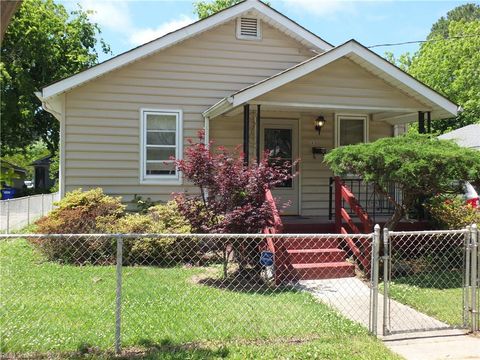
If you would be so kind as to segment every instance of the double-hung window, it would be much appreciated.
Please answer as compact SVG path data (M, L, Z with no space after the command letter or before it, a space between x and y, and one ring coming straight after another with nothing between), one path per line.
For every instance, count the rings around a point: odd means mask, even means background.
M336 134L335 143L336 147L340 146L349 145L368 142L368 117L361 115L338 115L337 113L336 118L336 124L335 122Z
M174 164L173 158L178 159L182 158L182 112L179 110L141 110L141 182L146 183L180 183L181 179Z

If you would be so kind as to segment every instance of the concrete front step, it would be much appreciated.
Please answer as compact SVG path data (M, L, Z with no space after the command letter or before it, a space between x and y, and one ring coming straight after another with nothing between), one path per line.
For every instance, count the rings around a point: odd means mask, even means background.
M355 276L355 266L352 264L344 261L342 262L316 263L296 263L292 264L291 274L293 279L298 280L330 279L339 278L351 277Z
M321 249L287 249L287 253L291 263L295 264L304 263L321 263L344 262L346 259L346 252L343 250L335 248L324 249L320 248Z

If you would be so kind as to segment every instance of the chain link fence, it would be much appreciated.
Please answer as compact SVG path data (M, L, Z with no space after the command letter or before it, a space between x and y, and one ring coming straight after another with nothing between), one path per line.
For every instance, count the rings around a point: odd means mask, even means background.
M46 194L42 194L0 201L0 231L7 233L20 229L32 223L37 219L46 214L54 208L54 202L60 200L58 191L57 193Z
M450 328L473 328L473 324L478 323L478 319L472 311L477 301L471 297L478 291L474 287L478 286L478 275L473 270L477 265L471 263L478 258L478 250L473 248L473 244L476 240L476 230L465 229L463 230L406 232L384 232L384 249L385 259L383 271L383 285L383 335L419 331L438 330Z
M390 265L383 268L379 262L382 245L378 226L375 233L356 235L326 234L299 235L287 234L266 235L254 234L62 234L0 235L0 288L1 292L0 323L1 354L13 357L75 352L91 349L114 352L163 347L173 348L195 346L202 344L253 344L265 342L280 344L312 341L328 334L348 333L357 336L366 335L368 330L375 334L377 326L381 327L383 318L379 309L385 303L390 312L386 319L388 332L435 328L439 323L451 326L465 326L464 315L472 308L479 308L468 291L470 308L466 309L464 288L478 283L477 274L464 275L467 260L464 245L468 237L470 253L471 239L466 231L444 232L391 233L387 235L387 250L384 255L390 254ZM357 263L356 255L351 251L352 243L366 256L372 256L371 269ZM377 282L384 270L386 274L387 283Z
M195 343L216 343L277 341L285 343L317 339L328 332L345 331L360 335L369 326L370 288L369 281L355 264L344 235L170 235L32 235L0 236L2 306L0 325L3 354L76 350L80 347L107 349L132 348L162 344L185 345ZM372 234L350 237L352 241L371 241Z

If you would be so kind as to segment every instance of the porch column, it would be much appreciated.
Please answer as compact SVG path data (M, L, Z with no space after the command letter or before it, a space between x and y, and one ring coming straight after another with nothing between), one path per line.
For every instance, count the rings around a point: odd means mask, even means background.
M427 113L427 133L430 134L431 134L432 131L431 126L431 113L429 110Z
M418 130L419 134L424 134L426 133L425 126L425 113L421 111L419 111L418 114Z
M256 124L256 154L257 164L260 163L261 152L260 145L260 133L261 109L261 105L259 104L257 105Z
M250 109L249 104L245 104L244 107L244 119L243 140L243 146L244 160L244 164L247 165L249 164L249 121Z

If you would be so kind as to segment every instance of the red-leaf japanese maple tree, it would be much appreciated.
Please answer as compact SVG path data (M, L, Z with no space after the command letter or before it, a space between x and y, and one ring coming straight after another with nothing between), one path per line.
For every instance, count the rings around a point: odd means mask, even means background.
M207 146L204 142L204 133L200 130L198 142L188 139L188 145L185 150L185 160L175 160L176 168L182 172L185 179L199 188L199 194L191 194L179 193L175 195L175 200L181 213L188 219L194 232L203 233L260 233L264 227L273 225L273 215L271 205L265 200L265 190L270 189L292 178L292 164L271 159L266 156L260 161L245 166L243 155L238 147L232 152L223 147L218 147L212 151L212 141Z

